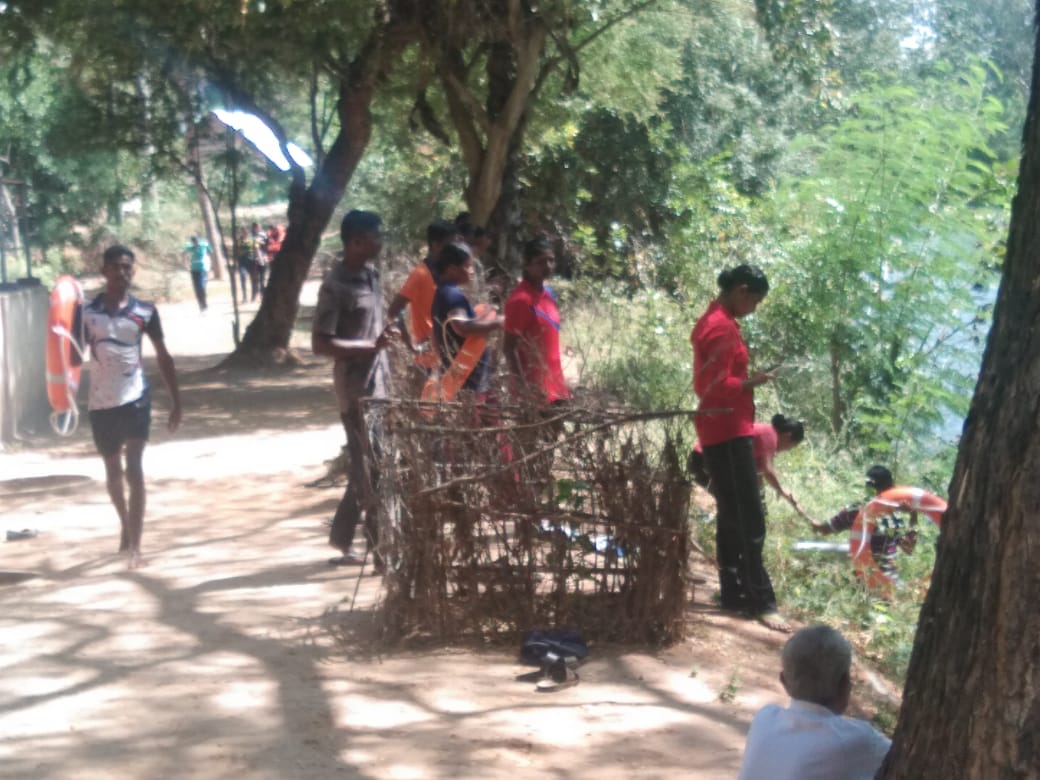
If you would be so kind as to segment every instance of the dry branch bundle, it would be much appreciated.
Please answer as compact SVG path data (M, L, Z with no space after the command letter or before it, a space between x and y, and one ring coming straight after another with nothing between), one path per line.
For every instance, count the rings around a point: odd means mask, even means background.
M689 583L687 574L689 487L680 458L681 440L667 421L685 412L639 413L587 403L568 407L487 406L470 399L434 406L394 399L382 402L387 439L380 470L381 547L389 566L379 620L388 640L412 635L454 640L463 637L514 639L527 629L553 627L579 629L588 639L657 644L680 637Z

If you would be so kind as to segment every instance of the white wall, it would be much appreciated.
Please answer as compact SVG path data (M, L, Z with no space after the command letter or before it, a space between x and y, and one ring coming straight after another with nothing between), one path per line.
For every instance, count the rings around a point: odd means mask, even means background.
M45 350L49 300L49 293L42 285L0 291L0 447L27 432L45 432L49 415L45 379Z

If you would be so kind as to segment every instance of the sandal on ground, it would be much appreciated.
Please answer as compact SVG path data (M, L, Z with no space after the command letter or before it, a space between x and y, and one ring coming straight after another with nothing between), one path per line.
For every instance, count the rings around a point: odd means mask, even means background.
M550 669L549 674L544 677L535 685L535 691L541 693L555 692L576 685L580 679L576 671L563 665L563 674L556 673L556 669Z
M772 611L755 614L750 616L755 620L762 625L771 630L783 633L791 633L793 629L791 625L779 614L776 610Z
M37 535L37 531L30 529L24 529L20 531L14 531L10 530L6 532L6 541L12 541L23 540L35 538Z

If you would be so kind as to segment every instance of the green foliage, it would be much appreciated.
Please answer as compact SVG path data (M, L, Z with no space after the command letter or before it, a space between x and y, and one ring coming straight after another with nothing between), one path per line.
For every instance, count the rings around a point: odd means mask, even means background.
M127 145L114 141L119 136L111 114L63 76L69 66L63 50L45 47L39 51L23 51L0 67L4 86L0 90L0 137L4 142L3 176L25 183L26 207L33 245L58 245L71 239L74 226L93 223L99 208L114 207L133 192L144 167Z
M1003 131L1000 105L985 92L985 68L977 63L952 77L934 78L916 86L879 84L856 97L849 118L797 142L796 150L808 160L803 175L784 182L776 194L776 211L786 227L784 260L771 269L779 292L761 314L781 356L809 367L808 378L815 385L827 380L833 400L818 408L817 423L828 421L851 439L869 437L878 455L890 456L966 411L995 277L991 270L1005 233L1011 180L988 146L990 139Z
M739 670L735 669L731 674L730 678L727 684L719 694L718 699L724 703L730 703L734 702L740 690L742 681Z
M991 62L994 67L988 78L990 91L1005 107L1008 132L992 142L1000 159L1014 159L1019 156L1034 55L1034 22L1035 8L1032 0L937 0L930 6L932 12L927 21L931 36L927 42L937 59L958 63L978 57Z
M524 166L530 222L575 237L582 266L565 265L565 271L626 277L635 255L653 250L661 261L660 280L671 292L682 265L671 257L676 234L710 229L701 223L708 213L723 213L716 207L718 199L734 200L768 191L783 165L785 146L798 127L798 117L805 99L789 76L778 72L743 2L730 2L670 16L666 28L655 14L642 15L632 26L656 35L656 42L633 47L637 56L655 55L654 67L648 69L641 101L632 101L624 90L582 96L548 112L558 121L531 145ZM657 57L662 41L675 46L668 58ZM567 117L566 106L581 110Z
M891 678L902 681L907 668L919 612L934 564L938 529L926 520L919 525L919 540L913 555L900 553L897 559L901 579L905 584L889 599L865 586L855 573L847 553L795 552L791 548L796 541L824 539L845 548L849 534L821 537L814 534L806 522L765 486L768 531L763 552L783 615L808 623L823 622L838 629L854 643L858 651ZM835 450L833 438L824 432L812 431L806 441L796 449L781 454L775 462L783 484L816 520L825 520L844 507L867 499L863 486L864 460L848 450ZM715 547L714 507L710 497L697 492L704 500L692 502L712 507L695 518L694 527L699 545L712 557ZM900 484L918 484L917 474L908 470L895 476Z
M641 409L691 408L692 394L690 375L691 358L688 343L690 325L687 315L676 299L653 287L627 288L618 284L607 286L598 283L576 285L561 302L561 310L565 316L565 342L578 354L582 384Z

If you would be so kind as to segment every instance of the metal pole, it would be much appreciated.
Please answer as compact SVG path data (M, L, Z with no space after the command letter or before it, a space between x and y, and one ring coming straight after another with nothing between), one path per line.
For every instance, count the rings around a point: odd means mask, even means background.
M26 279L33 279L31 264L31 253L29 244L28 229L28 219L23 215L20 220L21 224L22 244L24 252L26 265Z
M238 273L238 266L241 249L239 242L237 219L237 206L239 194L238 169L238 156L235 131L228 127L226 131L226 140L231 168L231 184L229 198L233 252L235 267L232 277L231 285L233 300L233 314L232 331L233 339L236 349L240 346L240 314L235 291L236 285L235 276L241 281L241 277ZM245 296L244 288L241 293L244 300Z

